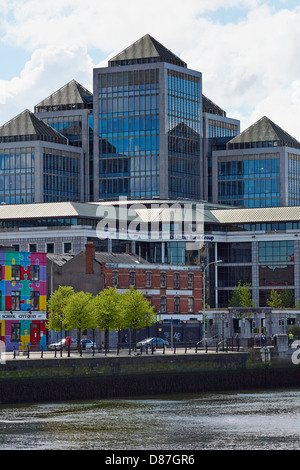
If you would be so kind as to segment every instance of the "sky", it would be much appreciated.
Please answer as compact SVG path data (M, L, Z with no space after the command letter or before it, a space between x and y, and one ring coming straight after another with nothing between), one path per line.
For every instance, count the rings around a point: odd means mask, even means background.
M267 116L300 142L300 2L295 0L160 0L90 0L86 2L78 0L0 0L0 126L26 109L33 111L34 106L74 78L92 92L92 82L93 68L106 67L109 59L143 36L148 33L187 63L188 68L202 72L203 94L225 110L228 117L240 120L242 131L262 117Z

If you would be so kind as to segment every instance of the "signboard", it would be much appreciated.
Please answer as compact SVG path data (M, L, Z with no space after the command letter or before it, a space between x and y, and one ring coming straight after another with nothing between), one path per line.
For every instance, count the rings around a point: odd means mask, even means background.
M12 312L8 311L0 311L0 320L14 320L18 321L23 320L46 320L47 318L47 312L45 311L31 311L33 312L25 311Z

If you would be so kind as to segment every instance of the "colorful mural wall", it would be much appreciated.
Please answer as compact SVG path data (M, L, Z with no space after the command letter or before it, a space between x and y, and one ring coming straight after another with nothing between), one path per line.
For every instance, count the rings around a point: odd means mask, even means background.
M17 349L22 349L30 343L30 346L39 346L46 337L46 307L47 303L46 276L47 262L46 253L38 253L7 251L0 251L0 336L5 345L7 351L11 350L15 347Z

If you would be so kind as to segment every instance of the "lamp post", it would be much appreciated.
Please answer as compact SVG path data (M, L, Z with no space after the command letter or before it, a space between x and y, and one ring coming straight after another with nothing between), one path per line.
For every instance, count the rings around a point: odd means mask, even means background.
M203 276L202 280L203 284L203 293L202 297L203 303L203 309L202 307L203 315L204 333L204 338L206 334L206 330L205 326L206 324L205 315L205 306L206 288L206 271L209 266L213 264L222 263L222 260L218 260L209 263L204 267L203 268Z

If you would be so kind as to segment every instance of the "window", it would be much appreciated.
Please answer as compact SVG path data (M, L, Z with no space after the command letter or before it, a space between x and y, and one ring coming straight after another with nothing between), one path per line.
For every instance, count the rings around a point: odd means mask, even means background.
M179 313L180 311L180 297L174 297L174 313Z
M165 272L161 272L160 275L160 287L162 288L166 288L166 274Z
M32 291L30 295L30 300L31 308L34 310L39 310L39 292L34 292Z
M160 309L161 313L166 313L166 297L161 297L161 302Z
M38 281L39 279L39 268L40 270L39 266L30 266L30 280L33 281Z
M188 289L193 289L194 285L194 275L192 273L188 273Z
M20 266L16 265L14 265L12 266L12 270L11 279L14 280L20 280Z
M11 341L14 342L19 342L20 340L20 323L13 323L11 326Z
M49 253L54 253L54 243L47 243L46 246L46 252Z
M194 299L193 297L189 297L188 300L188 313L194 313Z
M149 272L146 272L146 287L151 287L151 274L153 273Z
M20 291L12 291L11 296L11 309L14 310L20 310Z
M132 285L134 288L135 284L135 272L133 271L132 270L129 274L129 284L130 288Z
M180 278L179 273L174 273L174 289L179 289L180 287Z
M72 246L71 242L65 242L64 245L64 253L71 253L72 251Z
M118 271L113 271L112 274L112 287L118 287Z
M29 244L29 252L37 252L37 244Z

